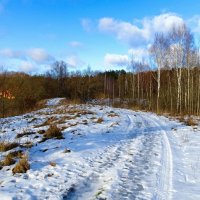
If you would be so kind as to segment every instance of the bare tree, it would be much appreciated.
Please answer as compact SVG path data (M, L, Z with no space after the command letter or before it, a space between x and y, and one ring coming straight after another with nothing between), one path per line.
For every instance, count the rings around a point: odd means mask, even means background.
M55 61L57 62L53 63L51 71L49 72L51 77L55 78L56 79L58 84L57 91L57 96L63 96L66 91L66 80L68 73L67 68L68 66L66 65L68 64L63 61Z
M183 68L187 68L187 92L185 92L185 102L186 100L185 105L188 105L188 111L189 113L191 109L190 90L191 92L190 81L190 71L192 66L194 66L193 58L194 54L194 47L193 36L190 31L186 26L187 25L183 24L179 26L174 26L172 29L169 33L167 37L170 42L170 47L168 53L169 53L168 62L171 66L171 67L176 69L177 79L177 112L181 112L182 110L182 91L181 84L182 74L182 70Z
M1 67L0 78L0 96L1 104L1 108L0 110L2 110L2 117L4 118L6 113L5 104L5 99L3 94L6 88L4 87L6 87L7 71L3 69L5 68Z
M160 89L161 69L165 67L166 63L167 56L166 58L167 53L168 45L169 47L168 41L164 35L163 33L156 33L155 36L154 41L150 49L150 53L153 57L155 62L157 65L157 107L157 112L159 112L159 105L160 93Z

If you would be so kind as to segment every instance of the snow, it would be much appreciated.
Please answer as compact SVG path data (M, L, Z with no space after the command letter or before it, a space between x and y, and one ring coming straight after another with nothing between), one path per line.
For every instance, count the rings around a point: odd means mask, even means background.
M10 152L16 150L21 149L29 155L30 169L24 174L12 174L12 169L15 165L9 166L5 166L0 172L0 199L21 199L25 200L42 199L50 199L54 200L59 199L69 200L78 199L84 200L103 199L111 199L115 200L128 199L196 199L200 199L200 126L189 127L179 122L156 114L109 107L105 106L87 105L61 105L61 98L48 100L46 108L20 116L0 119L0 140L7 141L16 141L22 144L29 142L33 142L33 147L29 149L20 147L6 152L0 152L0 161ZM54 138L41 143L40 142L43 136L37 132L41 130L47 131L50 123L55 123L62 131L64 139L59 140ZM28 134L16 139L18 133L35 132L32 134ZM99 118L104 120L100 123L97 122ZM57 166L52 166L50 162L54 162Z
M46 104L46 106L55 106L59 105L60 102L66 98L55 98L53 99L49 99Z

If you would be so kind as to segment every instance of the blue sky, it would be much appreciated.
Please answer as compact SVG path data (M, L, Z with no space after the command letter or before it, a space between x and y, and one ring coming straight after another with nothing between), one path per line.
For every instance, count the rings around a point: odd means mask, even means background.
M163 0L144 0L140 1L132 0L36 0L0 0L0 66L4 66L4 69L34 73L40 73L48 70L50 65L56 60L63 60L70 64L69 70L85 69L89 65L94 69L100 70L126 68L131 57L134 56L134 59L141 59L146 56L148 47L151 45L155 32L161 31L165 32L169 30L172 25L180 24L184 22L190 27L196 38L199 38L200 28L200 0Z

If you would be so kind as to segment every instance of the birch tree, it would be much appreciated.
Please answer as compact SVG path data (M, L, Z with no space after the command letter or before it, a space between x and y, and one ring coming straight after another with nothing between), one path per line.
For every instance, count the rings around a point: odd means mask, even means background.
M157 66L157 98L156 109L158 113L159 111L159 106L160 94L160 90L161 84L160 86L161 74L161 69L164 68L164 67L166 63L166 57L168 46L168 41L164 35L163 33L156 33L155 36L154 41L150 49L150 54L152 55Z

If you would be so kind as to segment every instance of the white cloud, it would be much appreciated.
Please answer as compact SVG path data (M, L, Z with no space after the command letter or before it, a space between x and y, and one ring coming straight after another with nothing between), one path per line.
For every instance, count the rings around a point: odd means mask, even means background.
M5 65L9 66L9 70L20 71L27 72L25 73L36 72L43 72L43 68L44 69L46 64L49 64L55 60L52 56L48 54L45 50L41 48L37 48L20 51L17 51L9 48L5 48L0 50L0 60L4 62L4 66Z
M34 62L41 63L45 63L45 62L54 60L54 58L47 53L44 49L40 48L36 48L23 51L16 51L9 48L5 48L5 49L0 50L0 56L4 58L8 58L13 59L13 58L30 59L34 61Z
M109 54L109 53L105 55L104 60L104 61L106 65L119 66L127 66L129 62L129 59L127 55L115 54Z
M26 73L30 73L30 72L34 71L35 66L34 65L34 64L28 61L21 60L23 61L19 62L21 63L17 65L17 69L18 71L22 71Z
M156 31L157 32L164 32L164 33L168 31L173 27L171 26L176 26L180 25L184 23L183 19L177 15L172 13L166 13L151 18L147 17L142 19L143 20L137 20L133 23L118 20L111 18L101 18L99 21L98 27L100 31L114 36L119 40L126 43L131 47L136 46L146 45L150 42L151 42Z
M194 16L188 20L188 23L192 30L192 32L199 34L200 34L200 15L196 15Z
M32 49L31 49L27 51L27 55L33 60L38 63L44 63L48 61L53 60L53 57L48 54L44 49L40 48L34 48Z
M132 48L128 50L128 54L130 55L130 58L136 61L142 61L142 60L147 58L149 54L148 53L148 49L144 48Z
M74 48L78 48L83 46L84 45L80 42L76 41L72 41L68 43L70 44L69 45Z
M18 58L22 56L22 53L19 51L15 51L9 48L5 48L5 49L0 50L0 55L1 57L14 58Z
M72 56L68 56L65 60L71 67L79 67L84 65L85 64L79 57L75 55L70 55Z
M88 32L90 32L92 29L92 21L90 19L86 18L82 19L81 20L81 24L84 30Z

